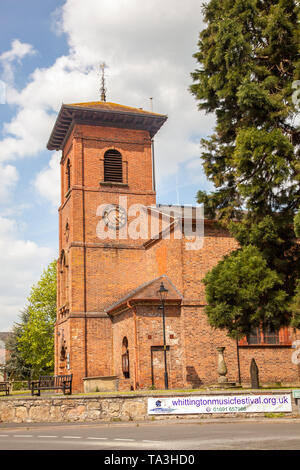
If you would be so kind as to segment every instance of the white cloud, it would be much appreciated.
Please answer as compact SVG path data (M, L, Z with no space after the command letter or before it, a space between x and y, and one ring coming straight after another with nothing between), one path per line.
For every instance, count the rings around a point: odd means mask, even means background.
M17 318L20 311L25 306L31 285L37 282L43 270L47 265L55 256L54 251L47 247L41 247L29 240L22 240L18 233L19 229L15 220L0 216L0 264L2 268L0 271L0 283L1 287L0 298L0 309L1 313L0 320L0 330L4 330L10 327Z
M0 62L3 68L3 72L2 77L5 81L10 83L13 82L14 76L14 71L13 64L16 60L19 63L25 56L30 55L34 55L35 51L31 44L21 42L17 39L12 41L10 50L3 52L0 56Z
M154 97L154 111L168 114L169 119L157 136L156 155L157 178L176 173L177 164L198 155L200 150L191 139L192 134L206 135L212 127L213 119L198 112L196 102L187 89L192 82L190 74L195 68L195 62L192 56L197 47L198 34L203 25L201 15L201 7L198 0L190 0L186 2L174 2L174 0L150 0L146 2L117 0L113 2L109 0L88 0L83 3L78 0L68 0L63 7L63 30L68 36L72 53L84 64L90 65L105 60L109 66L107 73L108 100L149 109L149 98Z
M17 179L17 173L13 166L7 163L20 158L37 156L45 148L61 104L98 100L100 83L99 64L104 60L108 64L107 75L107 100L127 105L150 109L149 97L153 97L153 111L169 115L168 120L155 138L155 150L157 179L175 174L180 164L186 163L200 156L199 139L211 131L214 121L213 116L206 116L198 111L196 102L188 90L192 82L190 74L197 66L192 56L197 49L198 34L202 27L201 8L199 1L149 0L145 3L138 0L66 0L61 11L59 31L65 33L68 40L69 50L67 54L58 58L50 67L38 67L25 82L23 89L17 90L12 83L15 64L34 52L33 46L14 40L11 49L1 54L0 61L10 82L6 92L6 102L16 106L16 114L3 127L3 137L0 143L0 178L5 175L7 182L0 197L5 198ZM29 288L39 277L42 270L54 254L51 249L42 247L19 236L16 224L9 218L3 216L0 220L0 265L6 267L0 273L0 297L1 319L15 318L22 307ZM37 174L34 180L35 189L55 206L59 198L58 155L49 153L49 165ZM194 184L196 171L199 176L199 190L203 174L198 166L187 173Z
M29 54L33 54L35 52L33 46L27 43L21 43L18 39L14 39L16 40L12 41L12 45L11 49L5 52L0 55L0 61L5 62L12 62L15 60L19 60L23 58L27 55Z
M115 65L119 65L118 69L126 64L130 67L134 64L140 65L163 60L169 63L177 64L177 69L184 68L184 64L189 64L191 55L195 49L199 30L202 25L199 0L190 0L186 2L174 2L174 0L150 0L143 2L136 0L100 0L87 0L83 2L79 0L67 0L62 9L63 19L61 27L68 36L70 47L82 58L86 57L86 63L94 63L103 58L109 57Z
M48 166L41 171L37 176L35 180L34 184L39 194L49 201L53 206L57 208L59 204L60 198L60 163L61 153L52 153L52 156Z
M0 189L0 203L6 202L10 193L18 180L18 175L17 171L15 167L11 165L0 165L0 182L1 180Z
M66 33L70 49L68 55L59 57L51 67L35 69L28 84L19 92L12 88L8 90L7 96L8 102L18 105L19 110L13 120L4 127L5 137L0 144L0 159L5 160L38 154L45 147L57 113L62 103L68 103L99 99L100 78L97 70L101 61L105 60L109 66L107 70L107 100L138 107L150 108L149 98L153 97L154 111L168 114L169 119L157 136L156 153L157 178L175 173L178 163L191 159L200 153L194 139L195 135L206 135L212 127L213 119L198 111L196 102L187 89L192 82L190 74L197 66L192 56L197 47L198 34L202 26L201 12L198 0L183 2L152 0L141 2L137 0L84 0L67 0L61 10L59 21L59 31Z
M0 161L4 162L5 161L14 159L18 157L26 157L36 155L41 151L45 149L45 143L48 139L50 131L54 121L54 117L50 115L43 109L39 107L35 108L28 106L21 109L10 123L6 123L3 128L4 139L0 143Z

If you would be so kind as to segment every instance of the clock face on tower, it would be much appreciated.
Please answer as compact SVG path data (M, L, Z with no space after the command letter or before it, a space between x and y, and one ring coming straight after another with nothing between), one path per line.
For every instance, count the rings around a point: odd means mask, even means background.
M104 210L103 215L104 221L107 226L112 229L116 229L117 230L121 228L126 224L127 220L127 216L126 211L122 206L118 205L109 205Z

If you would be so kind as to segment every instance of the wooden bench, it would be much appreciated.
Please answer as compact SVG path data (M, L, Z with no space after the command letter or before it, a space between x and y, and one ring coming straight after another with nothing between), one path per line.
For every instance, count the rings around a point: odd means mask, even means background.
M9 382L0 382L0 392L5 392L7 396L8 394L9 396L10 389Z
M38 380L31 382L31 395L33 396L35 395L40 396L40 390L63 390L64 395L68 390L68 394L72 395L72 374L69 375L44 376L40 376Z

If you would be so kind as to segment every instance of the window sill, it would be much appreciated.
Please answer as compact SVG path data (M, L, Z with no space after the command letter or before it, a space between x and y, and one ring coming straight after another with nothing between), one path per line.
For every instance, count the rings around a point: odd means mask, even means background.
M239 344L239 348L289 348L293 345L290 343L272 344L268 344L262 343L264 344Z
M106 186L113 187L111 186L120 187L127 188L130 186L126 183L115 182L101 181L99 184L102 186Z

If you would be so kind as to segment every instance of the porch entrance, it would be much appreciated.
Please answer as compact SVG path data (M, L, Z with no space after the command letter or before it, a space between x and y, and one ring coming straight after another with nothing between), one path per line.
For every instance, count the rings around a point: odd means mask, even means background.
M151 364L152 386L158 389L165 389L165 380L164 375L165 371L164 356L164 350L163 346L151 346ZM169 346L166 346L167 356L167 370L170 381L170 366L169 362L170 358L169 351Z

